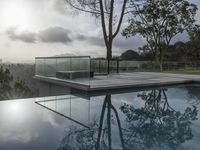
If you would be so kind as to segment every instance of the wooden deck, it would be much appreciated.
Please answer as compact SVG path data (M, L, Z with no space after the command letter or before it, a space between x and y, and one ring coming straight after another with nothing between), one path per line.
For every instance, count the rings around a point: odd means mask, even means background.
M43 81L48 82L59 85L66 86L71 88L76 89L87 91L92 91L109 90L127 88L133 88L157 86L170 85L176 84L195 83L200 83L200 75L188 75L176 74L162 73L142 72L137 72L133 73L126 73L114 74L106 76L95 76L94 78L88 79L82 79L66 80L60 79L53 77L35 76L36 79Z

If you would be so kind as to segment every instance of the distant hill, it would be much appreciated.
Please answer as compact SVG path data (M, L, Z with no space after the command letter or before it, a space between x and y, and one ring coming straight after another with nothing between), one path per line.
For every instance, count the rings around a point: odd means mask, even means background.
M65 54L61 54L52 56L53 57L64 57L67 56L65 57L72 56L76 56L74 54L70 53L63 53Z
M124 60L140 60L140 55L135 51L131 50L127 50L127 51L121 54L120 58Z

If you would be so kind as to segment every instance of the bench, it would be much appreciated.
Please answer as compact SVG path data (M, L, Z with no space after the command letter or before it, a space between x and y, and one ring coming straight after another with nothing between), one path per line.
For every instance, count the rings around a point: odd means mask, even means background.
M59 71L57 72L56 73L56 78L65 79L71 79L86 78L90 78L88 77L92 78L94 75L94 73L93 72L83 71Z

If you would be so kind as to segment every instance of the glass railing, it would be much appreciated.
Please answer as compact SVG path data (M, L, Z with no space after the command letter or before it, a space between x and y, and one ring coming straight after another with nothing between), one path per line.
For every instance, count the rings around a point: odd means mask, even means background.
M134 61L118 60L110 60L108 65L108 60L102 59L91 59L91 71L93 71L95 75L107 75L108 73L108 66L109 68L109 73L116 73L133 72L138 71L142 63L145 63L143 62Z
M160 68L159 64L152 61L138 61L124 60L120 60L114 59L109 61L104 59L92 59L88 56L72 56L70 57L37 57L35 61L36 61L35 70L35 75L44 77L53 78L72 81L80 84L84 84L90 86L93 77L94 75L96 80L97 78L95 77L100 76L107 76L108 74L108 67L109 69L109 74L126 73L141 72L145 72L149 71L151 72L160 70ZM198 68L199 64L195 63L195 64L191 63L181 62L163 62L163 71L184 70L189 69L193 69Z
M89 82L90 76L92 76L90 69L90 57L88 56L71 56L69 57L36 57L35 62L35 75L38 76L49 77L53 78L57 78L65 80L70 80L74 81L76 80L83 79L85 83L86 82Z

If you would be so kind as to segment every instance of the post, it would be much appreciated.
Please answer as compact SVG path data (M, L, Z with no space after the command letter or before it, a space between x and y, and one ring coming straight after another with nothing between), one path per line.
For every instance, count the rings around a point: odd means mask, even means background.
M110 74L110 59L107 59L108 64L107 65L107 73Z
M117 72L119 75L119 60L117 58Z

